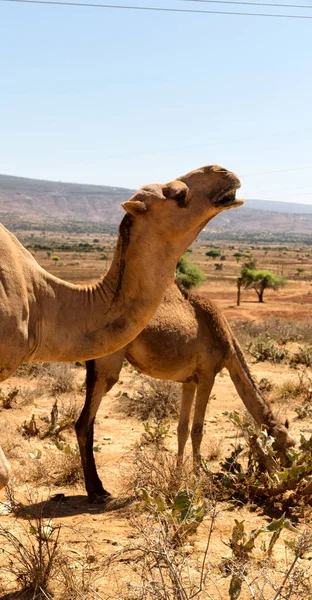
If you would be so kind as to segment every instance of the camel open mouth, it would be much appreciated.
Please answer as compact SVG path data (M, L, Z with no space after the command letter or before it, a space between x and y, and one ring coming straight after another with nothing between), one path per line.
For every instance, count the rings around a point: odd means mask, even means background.
M236 190L241 186L237 186L237 188L232 189L221 195L214 201L214 205L218 208L226 209L229 208L241 206L241 205L245 202L241 199L236 198Z

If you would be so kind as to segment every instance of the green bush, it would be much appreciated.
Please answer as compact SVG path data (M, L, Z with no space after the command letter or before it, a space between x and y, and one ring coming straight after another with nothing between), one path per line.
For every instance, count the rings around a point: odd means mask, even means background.
M210 257L214 259L220 256L221 255L221 251L216 249L212 249L206 252L206 256Z
M185 254L179 260L177 265L176 272L176 280L183 285L184 289L190 289L199 287L205 280L205 276L199 266L193 264Z

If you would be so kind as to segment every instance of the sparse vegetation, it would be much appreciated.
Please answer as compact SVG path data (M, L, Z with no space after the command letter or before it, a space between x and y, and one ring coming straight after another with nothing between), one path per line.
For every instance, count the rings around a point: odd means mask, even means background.
M122 402L129 414L137 416L140 420L147 421L153 419L159 421L169 419L176 419L178 415L178 408L181 396L181 386L174 382L153 379L148 377L144 377L136 392L132 398L127 396L122 397Z
M6 393L0 390L0 402L2 406L2 408L7 409L11 409L13 405L14 402L16 402L16 397L19 393L19 389L18 388L14 388Z
M307 524L311 516L312 464L311 441L307 433L312 415L311 347L312 323L310 318L312 270L311 240L306 244L293 242L296 234L273 239L270 233L244 235L235 231L235 242L219 242L229 235L225 232L221 235L209 232L209 240L194 244L187 256L199 264L209 278L211 296L221 300L232 317L233 285L244 262L248 269L256 269L256 258L262 268L286 277L290 284L282 295L265 293L266 304L258 304L254 290L243 292L247 297L232 326L259 381L260 390L283 416L287 409L291 435L297 439L296 449L289 452L289 465L282 467L276 458L269 435L256 429L250 420L239 415L227 420L220 410L228 402L231 414L239 404L235 394L231 395L229 376L216 380L216 397L206 416L203 468L198 476L194 476L189 458L177 472L176 463L176 422L181 392L181 385L145 378L126 368L120 378L120 387L103 401L95 426L95 451L100 449L98 469L105 486L118 495L120 489L127 490L126 498L137 499L126 511L86 504L79 454L72 428L83 401L83 371L81 367L32 363L19 367L16 379L3 385L0 400L2 427L1 445L10 461L19 501L27 485L42 492L48 502L40 503L45 513L44 524L57 528L51 539L59 532L60 555L56 555L52 572L40 600L141 600L252 600L307 600L311 595L311 530ZM114 227L103 229L101 224L71 223L60 231L61 224L51 221L46 228L35 228L19 233L41 265L53 269L52 256L59 255L57 267L61 277L83 281L96 278L99 271L108 268L115 235ZM12 559L17 571L10 571L11 564L2 550L0 554L0 596L13 600L33 600L36 596L30 589L20 565ZM26 506L7 514L11 507L0 503L2 528L15 535L19 543L24 544L28 533L33 544L38 549L36 534L28 531L33 521L26 512L37 508ZM94 537L96 552L85 554L77 531L70 532L72 519ZM131 418L119 428L122 408ZM217 260L208 260L205 254L210 250L218 251ZM51 410L56 401L58 411L54 425ZM50 492L63 500L49 501ZM19 391L14 398L10 395L16 385ZM24 436L18 430L24 422ZM0 546L9 549L9 540ZM257 238L268 241L259 244Z
M293 321L283 320L276 318L257 323L251 320L238 320L230 324L232 328L242 345L247 346L258 337L269 336L270 339L281 345L285 345L290 342L309 342L312 338L312 321L297 322Z

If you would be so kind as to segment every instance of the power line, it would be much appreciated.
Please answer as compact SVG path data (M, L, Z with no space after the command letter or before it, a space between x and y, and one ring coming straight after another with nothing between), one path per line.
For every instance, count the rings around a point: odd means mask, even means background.
M312 165L308 166L303 166L295 168L290 168L275 170L267 171L263 172L259 172L247 173L240 176L242 177L247 177L260 175L273 174L280 173L293 172L310 169L312 168Z
M54 0L0 0L0 2L20 3L44 5L71 6L95 8L108 9L134 10L143 11L165 12L169 13L206 14L229 15L259 17L279 18L290 19L312 19L312 16L302 15L277 14L269 13L256 13L227 11L205 10L184 9L156 7L138 6L113 5L109 4L99 4L80 2L74 2Z
M306 5L290 4L278 3L256 2L243 1L233 0L177 0L175 1L185 2L192 3L190 2L198 3L211 4L209 3L216 4L224 4L237 5L260 6L279 7L288 8L292 8L301 9L299 8L308 9L312 9L312 5Z
M299 186L282 188L278 188L262 189L256 190L260 193L269 193L289 191L305 189L309 188L309 190L312 186L310 185L306 185L308 186ZM296 195L301 195L312 194L312 192L303 192Z

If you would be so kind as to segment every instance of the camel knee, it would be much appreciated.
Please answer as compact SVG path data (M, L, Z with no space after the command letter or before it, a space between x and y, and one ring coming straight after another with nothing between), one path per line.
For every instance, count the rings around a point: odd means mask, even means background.
M189 423L179 423L177 429L178 440L183 439L187 440L188 436L189 436L190 430L188 424Z

